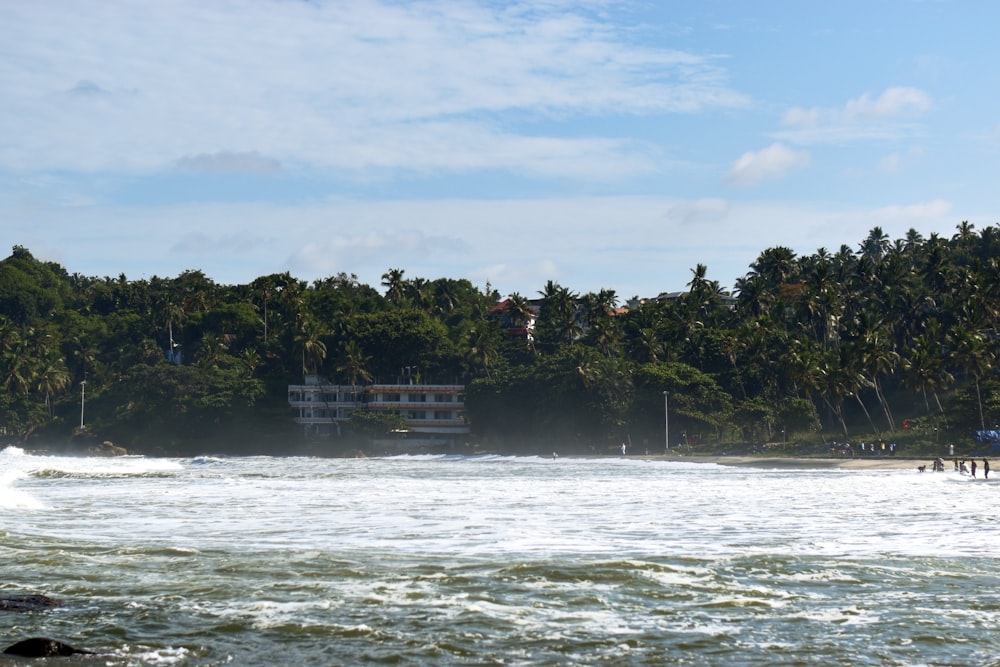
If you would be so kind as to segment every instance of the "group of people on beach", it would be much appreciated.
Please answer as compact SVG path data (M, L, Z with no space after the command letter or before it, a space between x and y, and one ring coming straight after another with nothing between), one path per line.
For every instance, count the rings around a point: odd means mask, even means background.
M881 441L877 443L866 443L863 441L857 446L861 456L871 455L882 456L895 456L897 449L897 443L894 442L888 443ZM834 441L833 451L841 456L855 458L855 447L850 443L846 443L839 445Z
M965 460L954 459L954 470L963 474L970 474L974 479L977 475L977 463L975 459L970 459L968 467ZM989 462L985 457L982 461L982 470L984 479L988 479L990 468Z

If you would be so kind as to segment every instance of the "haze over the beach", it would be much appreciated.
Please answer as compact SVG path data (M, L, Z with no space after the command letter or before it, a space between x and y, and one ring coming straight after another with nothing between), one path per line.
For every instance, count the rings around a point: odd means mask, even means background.
M764 248L784 244L800 254L857 246L875 225L897 239L911 229L950 237L963 219L981 228L997 221L996 176L1000 159L999 4L943 0L622 2L596 0L508 2L480 0L421 1L179 0L139 3L122 0L82 0L75 2L5 2L0 8L0 255L16 244L83 275L147 278L200 269L219 283L240 283L283 270L308 281L344 271L375 287L389 268L403 268L407 278L467 278L477 285L534 296L550 278L578 292L614 289L622 299L684 289L697 262L728 289Z

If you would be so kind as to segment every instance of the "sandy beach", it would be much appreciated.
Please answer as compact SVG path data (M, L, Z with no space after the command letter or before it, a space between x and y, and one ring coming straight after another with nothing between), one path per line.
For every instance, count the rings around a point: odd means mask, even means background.
M753 467L781 469L800 468L826 468L868 470L912 470L916 473L918 466L927 465L927 471L931 469L933 459L926 457L921 458L901 457L846 458L838 457L777 457L755 456L667 456L665 459L695 463L700 462L732 466ZM946 470L951 469L952 465L951 460L945 460Z

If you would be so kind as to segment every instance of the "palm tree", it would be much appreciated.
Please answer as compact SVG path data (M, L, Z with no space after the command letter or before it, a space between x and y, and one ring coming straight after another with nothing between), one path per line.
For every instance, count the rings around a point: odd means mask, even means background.
M539 292L543 299L539 320L539 336L543 342L552 345L570 344L576 339L580 332L580 326L577 317L577 295L559 284L549 280L543 290Z
M907 231L904 242L904 251L911 254L916 252L917 249L924 243L924 239L920 233L912 228Z
M966 220L959 223L956 227L957 231L953 238L953 240L959 241L966 244L973 240L975 233L975 225Z
M404 300L405 291L405 282L403 278L404 270L400 269L390 269L380 277L382 286L386 288L386 299L398 305Z
M479 321L469 332L469 352L473 360L486 371L487 377L491 377L491 369L499 354L497 335L496 331L492 329L487 321Z
M219 368L225 354L223 342L214 334L205 334L198 345L197 356L197 364L204 368Z
M303 322L297 341L301 348L303 373L307 373L310 367L313 375L317 375L319 366L325 360L327 353L327 346L320 338L326 333L317 322L310 318L306 318Z
M787 247L778 246L764 250L750 266L752 273L760 276L768 287L774 290L791 281L797 269L796 253Z
M455 281L442 279L434 283L433 295L434 309L439 313L445 315L452 313L458 307L460 299L460 295Z
M664 359L665 348L663 343L656 331L653 327L644 327L639 330L635 351L639 357L638 361L653 363L658 362Z
M249 376L253 376L257 368L258 368L263 364L263 360L260 354L257 350L248 348L243 351L240 356Z
M736 280L735 287L738 310L747 317L758 318L769 311L774 302L777 292L768 288L762 276L752 273Z
M874 390L887 421L889 433L894 431L894 421L888 402L882 389L881 377L893 373L900 356L892 349L884 334L884 328L872 327L865 332L862 342L862 367L866 369L865 377L870 385Z
M980 385L980 380L990 371L995 355L988 345L985 336L979 331L972 328L965 322L961 322L953 327L948 338L951 351L950 360L973 381L977 402L981 429L985 430L985 420Z
M701 306L704 302L717 296L719 289L718 282L707 279L707 266L699 262L694 269L690 269L692 276L691 280L687 285L689 291L689 295Z
M2 387L14 394L25 394L29 392L35 376L36 359L31 352L31 348L27 341L22 338L7 345L7 351L3 354L1 367L4 373Z
M925 334L915 338L902 360L903 376L904 385L913 390L920 390L925 404L926 413L930 415L930 407L928 399L928 391L932 394L939 414L945 413L937 392L951 383L955 379L944 367L943 356L940 344L934 341L933 335Z
M432 286L429 281L423 278L415 278L404 283L404 294L409 303L415 307L426 311L430 311L434 308Z
M9 319L0 314L0 355L7 353L21 337L19 329L12 324Z
M371 357L363 353L357 341L353 339L347 341L342 345L340 354L341 362L336 368L337 372L345 375L348 379L352 387L357 385L359 377L366 382L372 382L373 376L367 369L367 365L370 361Z
M534 313L527 299L515 291L509 297L504 307L504 313L510 320L512 326L516 328L521 328L526 327L533 317Z
M833 277L832 265L829 258L823 259L818 255L804 260L803 278L804 282L803 298L799 304L799 321L811 333L814 340L825 349L836 343L838 336L837 325L843 309L836 283Z
M861 256L869 260L872 264L877 266L887 252L890 246L889 236L879 227L877 226L870 230L868 237L861 244L859 250Z
M167 299L160 304L159 313L160 320L164 322L168 335L168 355L172 357L180 343L175 343L173 328L175 324L180 324L186 319L187 314L183 307L171 299Z
M50 419L53 417L53 410L52 397L69 387L71 378L63 360L51 355L44 359L35 376L34 381L36 390L44 396L44 403Z

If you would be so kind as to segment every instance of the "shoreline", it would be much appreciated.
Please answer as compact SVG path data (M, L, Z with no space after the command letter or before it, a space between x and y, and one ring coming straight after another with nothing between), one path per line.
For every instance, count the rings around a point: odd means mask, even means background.
M752 467L772 469L835 469L858 470L911 470L916 472L919 466L926 466L927 471L931 471L933 458L923 457L842 458L838 457L770 457L727 455L687 456L667 455L656 457L640 457L650 459L694 463L709 463L737 467ZM946 471L952 469L952 459L943 458Z

